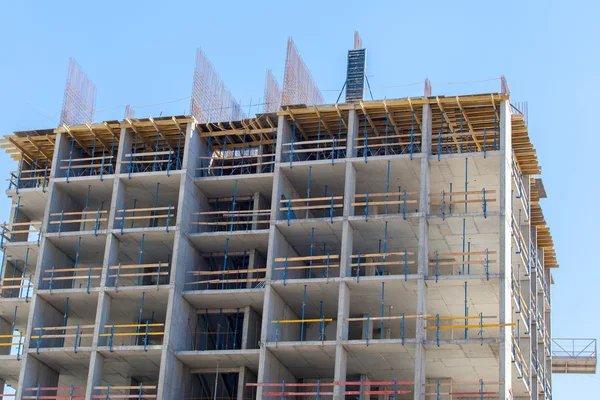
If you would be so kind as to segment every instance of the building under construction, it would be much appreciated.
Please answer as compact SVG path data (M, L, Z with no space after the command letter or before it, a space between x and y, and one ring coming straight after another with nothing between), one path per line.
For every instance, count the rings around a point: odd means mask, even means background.
M366 51L356 35L354 49L349 51L344 87L336 103L327 105L292 41L288 43L284 81L281 88L271 72L267 73L263 111L247 117L200 49L197 54L189 115L137 118L129 106L123 120L94 121L96 88L75 62L70 63L60 127L5 135L3 146L19 166L9 175L7 194L13 203L0 237L3 254L0 293L0 383L5 383L3 398L30 399L418 399L552 399L552 373L596 373L596 340L553 339L551 325L552 270L558 267L553 241L539 202L547 196L540 176L541 168L529 136L524 106L512 103L506 80L499 79L499 92L446 97L434 95L428 80L420 97L366 101L362 96L369 90L365 72Z

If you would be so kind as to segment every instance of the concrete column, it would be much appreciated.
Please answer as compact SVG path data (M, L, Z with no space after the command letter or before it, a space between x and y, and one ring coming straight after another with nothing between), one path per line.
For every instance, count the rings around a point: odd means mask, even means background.
M347 161L346 164L345 179L344 196L344 200L343 217L354 216L354 206L351 205L354 201L353 195L354 197L356 190L356 171L353 165L350 161Z
M282 115L278 117L277 135L276 142L276 149L275 162L278 163L285 162L289 162L289 154L283 154L284 143L290 143L292 136L292 129L289 123L283 115ZM286 150L290 150L287 147Z
M348 277L352 275L352 270L351 265L352 261L351 256L353 252L353 242L354 230L348 221L344 219L342 227L342 241L340 255L340 277L343 278Z
M66 169L60 169L61 164L60 160L65 159L69 157L71 138L65 133L58 133L56 136L53 155L52 160L52 167L49 173L51 178L61 178L66 176Z
M0 335L9 335L13 334L13 330L12 323L9 322L2 318L0 318ZM9 355L10 353L11 347L9 346L3 346L5 347L0 348L0 355ZM2 382L0 385L0 391L3 387L3 383ZM15 339L11 339L12 341L16 341Z
M99 335L105 332L105 325L108 325L110 321L110 311L112 299L106 292L102 291L99 294L97 310L95 323L94 334L92 345L94 347L107 345L108 343L106 337L100 337Z
M250 370L243 366L239 368L238 377L237 400L241 400L245 399L252 398L252 388L246 386L246 384L255 381L256 377Z
M126 154L130 154L132 150L133 141L133 137L134 133L130 131L126 128L121 128L119 140L119 145L117 153L117 161L115 169L116 173L127 173L129 166L129 157L126 157Z
M92 351L91 356L89 367L87 383L86 388L86 399L91 399L93 395L99 394L94 391L94 387L98 386L102 386L103 370L103 366L104 358L101 354L96 351Z
M347 363L347 352L341 342L348 339L348 328L349 322L347 321L350 311L350 297L351 293L350 289L345 282L341 282L339 290L336 341L336 349L334 373L334 381L338 382L342 382L346 381ZM333 387L333 399L344 399L345 385L337 385Z
M243 322L242 335L242 343L241 347L243 350L250 349L255 349L258 339L259 339L258 334L257 323L259 319L258 315L250 306L246 306L243 310L244 314Z
M201 146L201 140L199 131L196 128L195 122L191 122L186 125L185 132L185 141L183 158L182 163L182 170L185 170L187 174L192 178L196 176L196 169L199 165L199 161L198 156L200 156Z
M511 248L511 195L512 181L511 174L512 170L511 117L510 104L508 100L503 100L500 104L500 148L501 152L500 165L500 191L499 202L501 214L500 219L500 244L499 261L500 277L499 320L500 324L512 324L511 289L511 276L512 270L511 259L512 255ZM499 399L510 399L512 388L511 338L513 329L509 326L500 326L499 381L503 383L499 384Z
M431 150L432 114L431 106L424 103L422 113L422 149L420 175L419 208L420 215L419 220L419 236L417 261L418 265L417 274L418 274L417 285L417 304L416 315L427 315L426 299L427 295L425 279L428 273L428 224L427 217L429 210L429 201L430 178L429 157ZM425 399L423 388L426 377L426 359L424 343L426 339L425 321L424 318L416 318L416 325L415 369L414 386L414 400Z
M357 138L359 134L359 125L360 125L356 109L350 109L348 116L348 124L347 147L347 155L349 158L357 156L356 143L355 138Z

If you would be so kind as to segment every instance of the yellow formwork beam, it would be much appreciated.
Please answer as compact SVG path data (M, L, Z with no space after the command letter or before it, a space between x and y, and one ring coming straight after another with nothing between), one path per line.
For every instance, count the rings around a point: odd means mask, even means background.
M324 319L319 318L316 318L312 319L307 319L301 320L303 319L291 320L274 320L270 321L273 323L297 323L324 322L331 322L334 320L331 318L322 318Z

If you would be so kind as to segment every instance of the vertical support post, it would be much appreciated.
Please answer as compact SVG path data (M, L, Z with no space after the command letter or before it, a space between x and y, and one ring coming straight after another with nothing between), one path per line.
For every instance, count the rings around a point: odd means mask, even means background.
M499 320L500 325L499 374L499 398L504 399L511 398L512 388L511 341L511 328L508 324L512 324L511 299L511 292L510 285L512 272L511 261L511 231L510 227L511 219L511 172L512 150L511 114L509 100L501 100L500 105L500 148L501 152L500 159L500 236L499 268L500 278Z
M304 338L304 327L305 311L307 294L306 289L307 291L307 285L304 285L303 295L303 299L301 315L301 320L302 320L301 324L300 341L302 342Z
M427 216L429 212L429 184L430 178L429 157L431 153L432 113L430 104L424 104L422 111L422 147L420 173L419 208L419 225L417 283L417 305L416 316L426 315L427 311L426 302L426 290L425 279L428 273L428 225ZM426 339L425 318L417 317L416 322L415 366L414 385L413 391L414 395L414 400L425 400L423 385L426 381L425 375L426 353L424 342ZM404 325L404 317L402 322Z

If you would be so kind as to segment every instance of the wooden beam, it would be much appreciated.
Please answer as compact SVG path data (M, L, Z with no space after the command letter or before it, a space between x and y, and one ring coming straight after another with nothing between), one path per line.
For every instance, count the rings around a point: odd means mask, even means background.
M296 126L301 133L305 140L308 140L308 137L306 133L302 127L300 126L293 113L289 107L286 107L286 110L289 114L291 118L294 122Z
M51 160L53 158L47 154L43 149L32 140L30 135L27 135L27 138L30 143L40 152L45 156L47 160Z
M445 112L438 96L436 96L436 101L440 110L452 133L452 137L455 144L458 152L462 154L462 150L459 145L459 144L455 135L455 130L452 123Z
M76 136L74 136L70 129L67 125L63 123L63 127L65 130L69 135L81 148L84 151L90 156L91 156L91 153Z
M99 141L107 152L110 152L110 148L109 147L94 131L92 127L89 123L86 122L85 124L88 129L93 136Z
M105 129L114 137L112 138L118 139L117 135L115 133L112 128L111 128L107 122L104 122Z
M152 125L157 131L157 132L161 138L165 141L168 147L172 150L173 148L168 139L163 134L160 129L151 116L148 117L148 118Z
M368 114L364 106L364 104L361 100L360 104L361 108L367 119L367 120L372 128L376 135L379 136L379 133L376 127L371 118Z
M269 116L266 116L266 120L270 127L272 128L276 128L276 127L273 123Z
M148 139L140 134L140 133L134 125L132 120L128 117L126 117L125 120L127 122L131 129L148 147L153 150L158 150L154 145L152 142L148 141Z
M21 152L23 158L25 158L29 159L29 162L33 164L34 163L34 159L32 158L31 157L23 147L16 142L13 138L9 137L6 138Z
M342 123L347 130L348 128L348 126L346 122L343 117L343 116L340 111L339 106L338 104L335 104L335 108L338 115L341 118L342 122Z
M173 122L177 128L181 133L182 131L184 136L185 134L185 130L183 130L176 118L177 117L173 116L172 119Z
M459 97L460 96L456 96L456 98L457 104L460 110L464 120L466 121L469 129L469 131L473 132L475 131L468 117L467 116L465 111L460 102ZM472 136L473 140L475 143L478 150L479 151L483 150L482 149L481 145L474 134Z
M331 130L327 125L325 121L319 111L316 105L313 104L313 109L314 109L316 114L319 119L320 123L324 126L326 130L333 139L333 134Z
M383 105L387 115L389 115L389 118L394 128L394 131L398 133L399 133L399 131L395 121L393 117L393 115L388 109L386 101L384 99L383 104Z
M408 97L407 100L412 113L416 114L415 115L415 120L417 123L422 134L422 132L421 120L418 117L417 119L417 114L414 108L412 101L410 97Z

